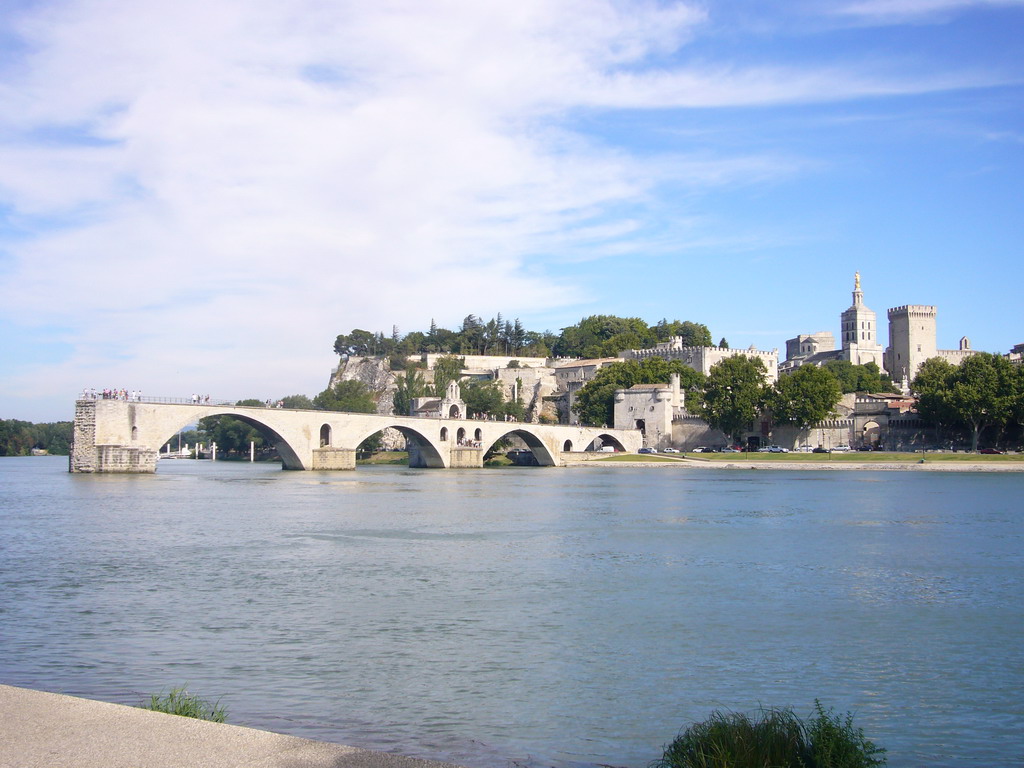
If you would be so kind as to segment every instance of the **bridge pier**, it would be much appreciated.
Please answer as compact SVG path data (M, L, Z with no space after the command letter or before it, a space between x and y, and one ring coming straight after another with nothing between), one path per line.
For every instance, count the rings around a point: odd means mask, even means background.
M312 450L312 470L354 470L356 466L356 450L341 448L321 448ZM284 469L304 469L300 466L289 467L286 463Z

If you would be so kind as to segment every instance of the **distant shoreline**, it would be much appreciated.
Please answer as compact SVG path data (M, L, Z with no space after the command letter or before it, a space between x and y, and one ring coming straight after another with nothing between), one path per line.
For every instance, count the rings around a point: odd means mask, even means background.
M1024 460L1018 462L938 461L919 460L904 462L859 462L847 461L825 462L759 461L753 458L724 461L720 460L715 461L686 458L674 458L669 460L655 461L628 461L588 460L566 461L562 466L572 468L591 466L598 467L656 467L704 469L811 471L901 471L976 472L1024 472Z

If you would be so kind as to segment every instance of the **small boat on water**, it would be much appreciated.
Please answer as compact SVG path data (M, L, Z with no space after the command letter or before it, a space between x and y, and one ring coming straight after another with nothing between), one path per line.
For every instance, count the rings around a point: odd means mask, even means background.
M171 452L170 451L157 454L159 459L189 459L193 458L191 450L179 450Z
M193 456L193 452L189 448L187 442L184 447L182 447L181 434L179 431L178 436L178 451L170 451L170 444L167 445L167 451L158 454L158 459L191 459Z

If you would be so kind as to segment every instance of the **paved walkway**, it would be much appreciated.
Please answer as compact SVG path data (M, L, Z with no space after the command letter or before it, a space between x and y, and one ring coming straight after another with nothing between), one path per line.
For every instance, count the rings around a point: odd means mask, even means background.
M213 723L114 704L0 685L0 768L324 768L453 768L447 764L391 755L231 725Z

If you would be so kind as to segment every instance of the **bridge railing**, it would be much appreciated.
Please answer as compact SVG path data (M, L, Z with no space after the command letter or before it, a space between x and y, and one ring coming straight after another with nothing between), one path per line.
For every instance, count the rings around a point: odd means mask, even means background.
M209 397L205 396L194 399L190 397L167 397L143 395L131 395L111 394L105 395L101 392L95 392L91 390L87 390L80 393L78 399L83 400L118 400L124 402L134 402L164 404L234 406L237 401ZM268 405L264 407L274 407Z

